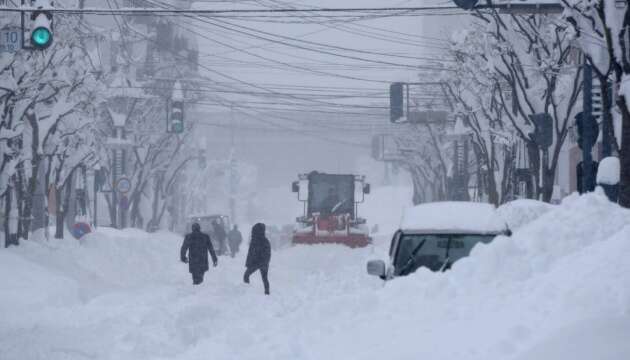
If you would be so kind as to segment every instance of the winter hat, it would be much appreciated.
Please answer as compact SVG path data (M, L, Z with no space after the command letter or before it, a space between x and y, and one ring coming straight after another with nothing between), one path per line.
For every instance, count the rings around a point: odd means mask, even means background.
M265 224L261 223L258 223L254 225L252 229L252 236L253 238L264 237L266 228Z

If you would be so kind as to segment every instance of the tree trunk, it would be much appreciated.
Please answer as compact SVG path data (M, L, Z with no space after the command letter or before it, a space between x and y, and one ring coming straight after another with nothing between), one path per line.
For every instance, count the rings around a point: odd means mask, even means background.
M419 174L417 170L415 170L412 165L409 170L410 170L410 174L412 178L413 190L412 204L417 205L425 201L424 190L422 186L422 181Z
M26 230L26 237L24 233L25 220L24 215L24 207L26 199L30 194L25 194L24 187L24 167L23 163L19 166L16 178L16 184L15 188L16 196L17 214L18 218L17 225L17 235L18 239L27 239L28 230Z
M163 184L164 180L163 176L156 176L153 180L153 192L152 211L151 218L147 225L147 231L155 231L161 221L157 218L160 217L160 199L161 191Z
M620 166L621 170L619 188L619 204L624 207L630 208L630 113L627 106L630 105L627 101L624 96L620 96L618 104L622 114L622 130L621 137L620 160Z
M630 99L627 99L623 94L617 98L617 105L621 112L622 116L621 146L619 151L620 165L619 202L622 207L630 208L630 110ZM626 7L623 24L623 29L619 35L618 41L621 48L621 66L616 68L616 75L619 87L624 80L624 77L630 77L630 59L626 55L630 53L630 49L626 49L626 45L625 38L629 35L625 33L630 27L630 3L626 2Z
M13 243L12 239L12 235L10 230L10 221L12 205L12 188L8 186L4 196L5 207L4 226L5 248L9 247ZM14 244L17 245L19 244Z
M501 198L500 203L505 203L510 200L512 200L512 197L515 191L514 186L514 171L516 163L516 143L509 148L509 150L506 146L504 161L502 181L501 188Z
M487 171L486 180L488 197L488 201L497 207L499 204L499 195L497 189L497 184L495 176L494 166L496 162L496 153L494 147L492 143L491 149L490 156L487 160L488 162L486 167Z
M63 187L59 188L55 188L56 194L56 220L55 239L63 239L64 235L64 223L65 213L64 202L62 201L63 191Z
M555 168L550 168L549 159L549 154L548 150L543 150L542 158L541 181L542 185L541 189L542 201L549 203L553 195L554 184L555 176Z
M494 169L490 168L487 172L487 180L486 178L488 197L488 201L492 204L496 206L500 205L499 204L499 197L497 189L496 180L494 174Z
M57 189L57 211L56 224L55 239L63 239L64 235L65 222L67 214L69 210L72 191L72 181L71 179L73 175L71 174L68 178L65 183L61 188ZM61 200L63 196L63 201Z
M532 175L532 179L528 185L527 198L539 199L540 195L540 183L541 179L540 168L540 152L538 147L534 142L527 140L527 146L530 169Z
M37 193L38 175L40 162L39 159L34 159L32 162L33 166L31 176L28 180L28 194L24 197L23 220L22 224L20 237L24 239L28 239L29 233L31 229L32 216L33 202L33 197Z

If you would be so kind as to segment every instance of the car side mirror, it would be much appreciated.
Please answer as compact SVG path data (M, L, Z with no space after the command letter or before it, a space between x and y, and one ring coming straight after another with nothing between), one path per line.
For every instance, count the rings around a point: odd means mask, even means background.
M512 231L510 229L506 229L508 230L504 230L506 231L504 232L505 236L510 237L512 236Z
M297 193L299 192L299 183L298 181L294 181L293 183L292 181L292 192Z
M386 266L384 261L380 260L372 260L367 262L367 273L370 275L377 276L383 279L385 278L386 274Z

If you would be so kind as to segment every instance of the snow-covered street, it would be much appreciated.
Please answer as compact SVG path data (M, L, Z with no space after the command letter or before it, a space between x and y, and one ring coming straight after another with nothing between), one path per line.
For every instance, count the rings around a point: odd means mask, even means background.
M365 262L370 259L386 257L387 239L378 239L376 246L355 251L341 246L299 246L273 252L270 273L272 296L265 297L259 275L255 274L250 285L242 284L243 254L234 259L221 257L218 268L211 269L201 287L192 288L186 266L177 260L181 238L169 233L147 234L136 230L102 230L79 243L75 241L26 242L20 247L0 252L0 271L5 274L0 281L0 358L4 360L67 359L528 359L621 359L630 355L630 261L630 214L596 194L583 197L570 197L559 207L543 207L527 202L511 204L501 209L510 221L539 218L517 229L511 238L501 237L489 245L476 247L472 256L457 263L449 273L437 274L424 271L386 283L365 274Z

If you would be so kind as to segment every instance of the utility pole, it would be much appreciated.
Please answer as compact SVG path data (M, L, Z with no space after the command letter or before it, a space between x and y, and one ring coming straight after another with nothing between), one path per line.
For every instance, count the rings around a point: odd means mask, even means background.
M584 67L583 90L583 109L585 118L592 116L592 68L586 61ZM582 175L583 173L582 182L582 188L585 192L590 188L590 184L593 184L595 175L592 170L593 163L591 147L589 146L582 146ZM588 130L585 126L585 131L589 131Z
M230 120L231 125L230 128L231 144L230 161L229 165L230 171L229 170L230 182L229 195L230 217L232 222L236 224L236 197L237 177L235 166L236 168L236 164L235 133L235 128L233 112L233 107L231 107L231 111L230 115L231 121Z
M117 228L123 229L122 228L126 227L125 214L125 209L121 206L123 198L125 194L118 191L118 186L120 179L124 177L125 169L125 152L126 154L124 139L124 126L126 120L124 116L115 116L113 120L114 124L114 136L112 140L113 163L112 176L112 205L113 209L112 220L112 225Z
M592 98L592 69L590 65L585 62L584 66L583 83L583 111L576 115L576 124L578 132L578 145L582 151L582 162L578 164L577 172L578 176L578 189L580 193L593 191L595 186L596 166L597 166L592 157L592 148L595 144L599 133L599 127L596 120L593 115Z

